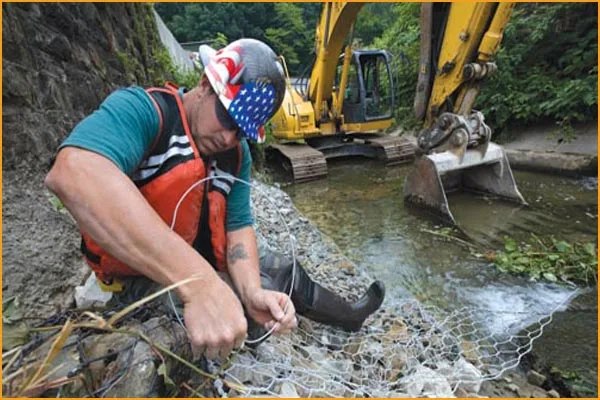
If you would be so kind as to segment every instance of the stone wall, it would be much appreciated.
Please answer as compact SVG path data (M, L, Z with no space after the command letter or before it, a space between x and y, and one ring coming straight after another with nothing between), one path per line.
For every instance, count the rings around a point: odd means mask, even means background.
M43 182L59 144L82 118L93 111L110 92L120 86L159 84L166 77L165 50L161 48L151 5L136 3L2 3L3 49L2 55L3 81L3 192L2 215L3 244L2 248L3 298L18 296L27 316L46 316L69 306L73 298L73 288L84 280L89 271L84 265L79 248L80 239L74 220L54 203Z
M29 168L47 170L57 146L83 116L90 113L115 88L132 84L150 84L160 73L161 67L153 56L159 42L152 9L148 4L131 3L2 3L3 50L2 54L3 82L3 170L12 169L24 163Z

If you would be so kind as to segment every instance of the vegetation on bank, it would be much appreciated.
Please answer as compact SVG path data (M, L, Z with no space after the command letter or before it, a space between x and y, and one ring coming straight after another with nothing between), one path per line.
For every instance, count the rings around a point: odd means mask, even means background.
M554 121L567 131L571 123L595 121L597 117L597 8L595 3L518 3L506 29L501 49L495 58L500 71L486 82L476 104L496 133L512 126L520 126L533 123ZM209 41L216 45L242 37L252 37L263 40L286 57L291 74L296 75L309 71L314 55L314 34L321 7L319 3L158 3L154 6L179 41ZM416 83L419 58L419 3L367 3L359 15L351 40L355 47L387 49L391 54L397 99L396 120L404 127L419 127L420 123L414 119L412 104Z
M146 3L127 3L127 10L131 17L133 28L136 36L125 39L125 44L114 49L117 58L122 65L129 83L146 87L153 86L162 86L168 81L176 83L181 86L192 87L196 85L200 77L196 71L185 71L176 66L160 39L158 34L158 30L151 5Z
M518 242L514 239L509 237L505 237L504 249L500 251L487 253L487 260L492 261L499 271L528 276L531 280L546 280L552 282L571 282L589 285L597 284L597 270L598 264L596 243L590 242L569 242L552 237L546 238L541 238L532 233L528 241Z
M421 229L425 232L466 247L474 258L486 260L501 272L528 277L532 281L544 280L549 282L558 283L590 285L597 285L598 273L598 251L597 244L593 242L568 241L563 239L558 239L553 236L545 237L540 237L532 233L527 240L520 241L516 238L505 236L502 249L488 249L463 238L459 231L452 227L443 227L437 230Z

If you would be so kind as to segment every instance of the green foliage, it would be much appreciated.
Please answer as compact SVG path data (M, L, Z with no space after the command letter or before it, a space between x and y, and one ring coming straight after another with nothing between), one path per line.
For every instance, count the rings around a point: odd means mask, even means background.
M284 56L289 70L293 71L297 71L301 61L301 55L305 54L312 47L309 32L302 18L302 9L294 3L275 3L275 17L279 22L277 26L267 28L265 32L265 39L267 43L271 45L275 52Z
M154 57L161 67L159 70L163 73L153 76L153 85L162 86L168 81L175 83L181 87L192 88L197 85L201 77L197 71L187 71L176 66L173 62L166 48L163 47L154 53Z
M213 38L212 45L215 49L219 49L225 47L229 42L226 35L221 32L216 32L216 36L214 40Z
M364 47L372 44L375 39L383 35L387 27L391 25L394 22L392 18L392 11L394 7L394 3L367 3L361 10L355 23L354 32L354 41L359 43L359 47Z
M168 3L156 3L155 8L179 42L194 41L208 41L215 47L223 47L227 42L246 37L256 38L263 41L272 46L277 53L285 56L291 74L298 74L304 65L309 62L312 56L314 36L314 30L321 5L308 3L192 3L177 7Z
M483 112L488 123L497 132L511 125L522 125L543 120L555 120L567 138L571 122L579 121L592 121L597 119L597 8L595 3L519 3L505 31L501 49L496 56L499 72L484 83L475 107ZM371 47L386 49L392 53L392 66L397 98L396 120L406 128L417 128L421 123L414 118L413 102L418 72L419 52L419 3L397 3L389 14L391 22L380 36L374 40Z
M30 331L24 320L22 311L17 297L11 297L7 299L3 299L2 306L2 348L4 352L18 346L26 344L29 341Z
M555 120L563 129L575 121L594 121L597 117L597 6L592 3L523 3L517 5L510 21L506 28L501 48L496 57L499 72L485 83L475 106L482 110L488 123L497 131L512 125L533 123L542 120Z
M561 280L566 282L573 281L588 284L595 284L597 280L597 248L594 242L580 243L576 242L572 243L552 237L543 240L533 234L528 242L517 243L513 238L505 237L504 250L496 253L489 253L487 257L500 271L529 276L533 280L542 279L553 282Z
M555 381L560 381L564 380L568 383L568 387L574 392L568 397L585 397L596 394L597 390L594 388L594 384L581 377L577 371L565 371L553 365L550 369L550 374Z
M395 3L390 13L393 24L385 31L381 37L376 39L371 47L387 50L391 55L391 69L393 77L396 97L395 101L396 107L394 117L399 124L406 128L414 128L422 124L414 117L413 102L417 79L420 53L420 30L419 25L420 3Z
M487 122L496 133L512 125L522 125L549 120L556 121L567 138L571 123L597 120L597 5L593 3L518 3L506 28L501 48L495 58L500 71L485 82L474 108L483 111ZM322 4L318 3L156 3L155 8L180 42L210 40L217 48L227 42L243 37L252 37L267 42L279 53L285 56L292 75L297 75L312 60L315 27L320 16ZM355 25L353 41L363 47L385 49L392 54L391 65L396 95L395 119L405 128L410 129L422 126L414 117L413 103L418 73L420 37L419 19L420 3L368 3L362 8Z
M51 201L56 211L60 211L64 209L65 209L65 207L61 200L57 197L56 196L52 196Z

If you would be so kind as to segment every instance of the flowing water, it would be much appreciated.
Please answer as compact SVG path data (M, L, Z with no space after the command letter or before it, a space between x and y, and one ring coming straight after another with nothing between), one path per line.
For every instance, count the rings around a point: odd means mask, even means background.
M578 371L596 390L597 362L597 288L589 289L581 294L572 287L529 280L501 273L483 259L475 257L461 241L439 237L441 225L433 218L419 211L405 208L402 197L402 183L411 166L387 168L374 161L328 161L329 174L326 179L297 185L284 185L283 189L291 196L298 209L316 224L320 230L332 238L345 254L373 277L386 282L387 299L411 297L447 309L464 305L475 308L484 315L494 314L498 325L489 327L491 333L508 324L517 332L553 311L572 294L576 297L569 307L561 306L534 350L537 359L566 371ZM480 196L458 193L449 195L450 208L465 234L464 238L482 248L502 249L504 235L524 240L533 233L542 237L553 235L559 239L597 241L597 178L571 179L545 174L514 171L518 186L530 206L524 207Z

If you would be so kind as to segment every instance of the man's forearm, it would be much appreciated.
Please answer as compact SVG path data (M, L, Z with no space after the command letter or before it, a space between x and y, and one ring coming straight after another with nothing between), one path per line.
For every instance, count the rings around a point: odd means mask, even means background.
M171 231L145 199L130 179L125 175L109 160L95 153L73 148L66 148L59 153L56 163L46 179L47 185L61 200L77 221L81 229L85 230L102 248L123 262L152 279L163 284L168 285L194 275L198 275L207 279L217 278L211 266L178 235ZM184 290L179 292L184 298L188 295Z
M228 270L236 288L240 295L242 302L245 303L249 294L253 291L261 288L258 253L255 233L253 227L249 226L238 230L227 233L227 256Z

